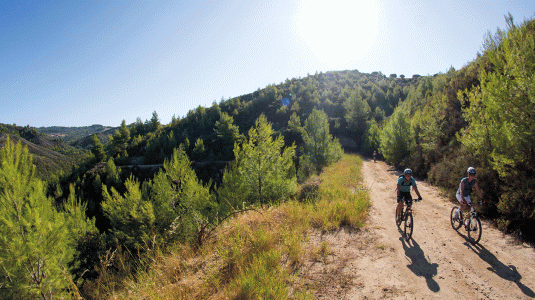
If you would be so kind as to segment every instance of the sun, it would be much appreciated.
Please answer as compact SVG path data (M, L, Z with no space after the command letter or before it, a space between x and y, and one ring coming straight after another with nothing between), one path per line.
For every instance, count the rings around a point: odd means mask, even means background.
M298 37L314 55L320 61L332 70L348 68L351 63L363 58L372 48L378 34L379 11L376 2L359 0L347 1L341 0L319 1L304 0L299 3L298 10L295 16L295 29Z

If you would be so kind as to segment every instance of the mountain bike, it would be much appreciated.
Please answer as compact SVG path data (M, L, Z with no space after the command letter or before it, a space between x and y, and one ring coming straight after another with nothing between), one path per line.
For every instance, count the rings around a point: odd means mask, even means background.
M403 222L403 235L405 240L408 241L411 239L413 231L413 223L412 204L413 200L415 202L421 201L417 199L409 199L411 200L404 201L404 204L401 213L401 218L398 218L397 213L395 217L397 227L401 230L401 225Z
M481 222L473 206L473 204L469 204L470 208L470 216L466 224L463 215L465 214L460 211L457 215L456 212L459 208L459 206L454 206L451 211L450 218L452 228L457 231L464 223L466 229L468 233L468 239L472 244L476 244L480 241L482 233L482 229Z

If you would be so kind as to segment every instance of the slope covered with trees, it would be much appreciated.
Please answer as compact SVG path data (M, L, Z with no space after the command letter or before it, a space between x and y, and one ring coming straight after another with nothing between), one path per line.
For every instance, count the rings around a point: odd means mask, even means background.
M106 138L109 134L113 133L114 128L97 124L93 125L80 127L66 127L58 126L42 127L36 128L38 131L52 138L62 139L65 143L82 148L86 148L86 146L90 144L87 138L95 134Z
M16 126L12 125L0 124L0 147L3 147L8 137L15 142L20 141L23 145L28 147L29 151L33 156L33 161L36 166L36 175L42 179L49 178L51 175L56 174L61 170L67 172L74 166L82 162L88 155L87 151L72 146L66 143L61 139L53 138L49 137L35 129L28 126L24 127Z

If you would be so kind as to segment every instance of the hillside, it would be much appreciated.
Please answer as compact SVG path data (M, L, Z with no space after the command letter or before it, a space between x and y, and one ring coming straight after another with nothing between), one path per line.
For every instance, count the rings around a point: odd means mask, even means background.
M65 127L57 126L45 127L41 127L35 128L40 132L44 134L53 139L62 139L66 143L78 148L89 149L92 144L91 141L91 137L93 134L97 134L102 142L105 142L107 140L107 136L113 134L115 128L113 127L100 125L96 125L77 127Z
M28 147L29 152L33 157L33 161L36 168L37 175L43 179L48 179L53 174L61 170L65 171L69 171L71 167L81 162L87 156L87 152L73 147L65 143L63 140L50 138L34 129L29 127L24 127L0 124L0 147L4 146L6 137L9 137L12 142L17 143L20 141L23 147Z
M195 154L194 160L233 160L232 148L235 142L245 135L261 115L265 115L277 133L284 135L287 146L296 141L298 147L302 141L298 129L314 109L322 109L329 117L330 130L342 143L347 151L370 151L374 145L366 144L362 139L366 129L366 122L372 120L381 124L421 81L423 77L416 76L412 78L399 77L395 74L386 76L379 72L368 74L353 70L342 71L322 72L302 78L291 78L279 84L273 84L251 93L213 103L210 107L198 107L189 111L185 117L173 119L170 124L160 124L156 113L150 121L145 123L137 122L129 125L131 142L127 150L129 156L143 156L146 163L162 163L165 158L170 156L174 148L181 144L186 147L188 154L192 154L197 143L202 143L202 151ZM294 123L294 128L288 127L291 119Z

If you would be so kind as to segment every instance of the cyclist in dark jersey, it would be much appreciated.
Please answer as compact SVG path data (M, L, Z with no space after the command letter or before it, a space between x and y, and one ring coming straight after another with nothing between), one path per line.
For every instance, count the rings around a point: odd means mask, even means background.
M476 173L476 169L470 166L467 170L468 177L461 179L456 195L457 200L460 202L460 207L461 211L469 212L471 203L470 195L474 187L479 195L479 199L483 200L482 194L480 190L475 177ZM458 217L459 210L455 212L455 217ZM468 222L468 216L465 221Z
M412 169L404 169L404 175L399 177L396 190L397 196L397 203L396 214L399 219L403 207L403 203L406 202L409 207L412 203L412 197L410 192L411 186L418 196L418 200L423 200L418 190L415 179L412 176Z

